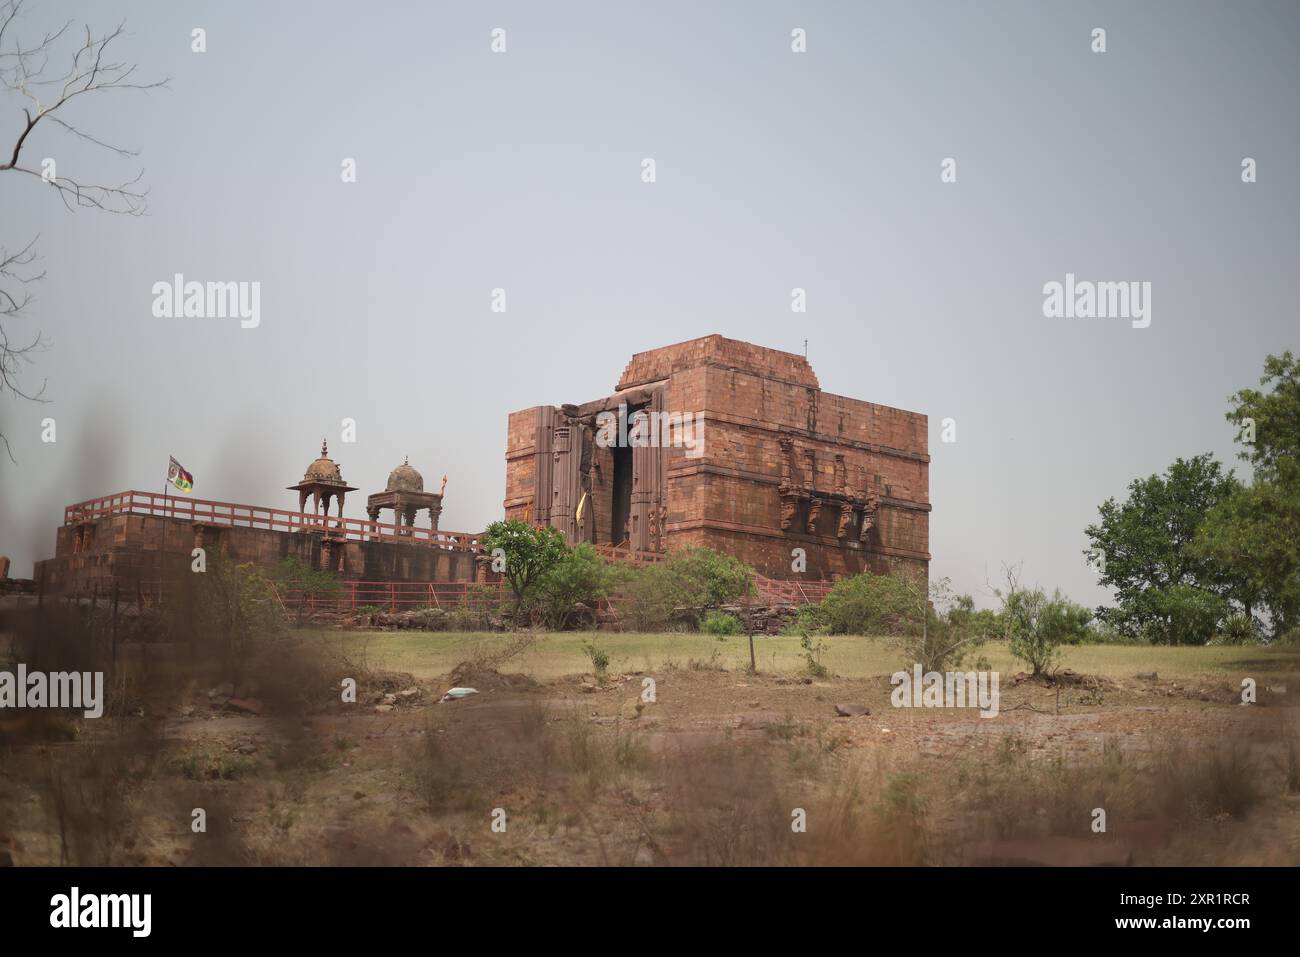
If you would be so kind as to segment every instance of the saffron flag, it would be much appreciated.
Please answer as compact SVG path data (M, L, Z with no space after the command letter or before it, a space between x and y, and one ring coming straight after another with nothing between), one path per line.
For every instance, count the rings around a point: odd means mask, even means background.
M193 479L192 474L185 470L176 459L170 457L167 479L179 492L189 493L193 487Z

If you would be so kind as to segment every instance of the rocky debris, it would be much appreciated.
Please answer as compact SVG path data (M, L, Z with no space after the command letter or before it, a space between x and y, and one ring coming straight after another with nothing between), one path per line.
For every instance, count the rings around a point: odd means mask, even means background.
M368 677L368 685L376 687L385 693L395 693L403 689L417 686L414 674L403 672L378 671L371 673Z
M428 607L396 612L382 611L372 614L352 615L352 624L391 630L415 630L439 632L465 629L468 622L474 630L506 631L506 624L503 619L488 615L471 617L465 609L446 609L438 607Z
M868 707L864 705L851 703L845 704L838 703L834 705L837 716L844 717L853 717L869 715L870 711Z
M1208 686L1188 686L1172 681L1169 686L1163 691L1164 697L1175 697L1206 702L1216 701L1228 704L1240 702L1240 690L1233 688L1230 684L1224 683Z
M391 704L379 704L374 706L374 712L378 714L386 714L395 710L395 706Z
M796 621L798 616L798 608L794 605L780 604L747 605L735 604L729 604L719 607L721 612L732 615L740 621L743 634L749 634L773 636L779 634L783 627Z
M538 687L537 681L528 675L501 673L493 668L481 666L467 660L456 666L450 674L450 685L454 687L473 687L485 692L496 690L509 690L513 691L532 690Z

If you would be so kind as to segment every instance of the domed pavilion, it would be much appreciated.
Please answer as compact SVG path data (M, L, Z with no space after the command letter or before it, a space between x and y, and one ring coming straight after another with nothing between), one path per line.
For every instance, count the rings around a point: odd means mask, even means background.
M372 522L378 522L382 510L388 508L394 511L393 525L399 525L399 535L410 535L418 513L426 508L429 513L431 531L437 531L446 481L444 476L441 492L435 493L425 491L423 478L420 472L410 465L409 458L393 469L388 478L385 491L368 496L367 505L368 516Z
M355 487L348 486L342 477L339 465L328 457L327 444L323 439L320 457L313 461L308 467L301 482L287 489L299 492L299 511L305 511L305 504L309 497L313 499L314 513L319 515L321 511L321 504L324 503L324 514L328 517L331 499L336 499L338 516L342 518L346 492L355 491Z

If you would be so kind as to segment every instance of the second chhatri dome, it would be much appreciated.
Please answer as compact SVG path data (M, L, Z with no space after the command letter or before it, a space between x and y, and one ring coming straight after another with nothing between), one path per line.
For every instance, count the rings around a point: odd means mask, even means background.
M386 491L423 492L424 484L422 476L414 467L409 466L409 457L405 462L393 470L388 477Z

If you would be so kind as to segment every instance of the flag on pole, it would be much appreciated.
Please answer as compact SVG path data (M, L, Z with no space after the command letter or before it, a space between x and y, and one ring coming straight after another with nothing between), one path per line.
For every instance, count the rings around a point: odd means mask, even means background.
M193 487L193 479L192 474L185 470L174 457L170 457L167 479L180 492L189 493Z

